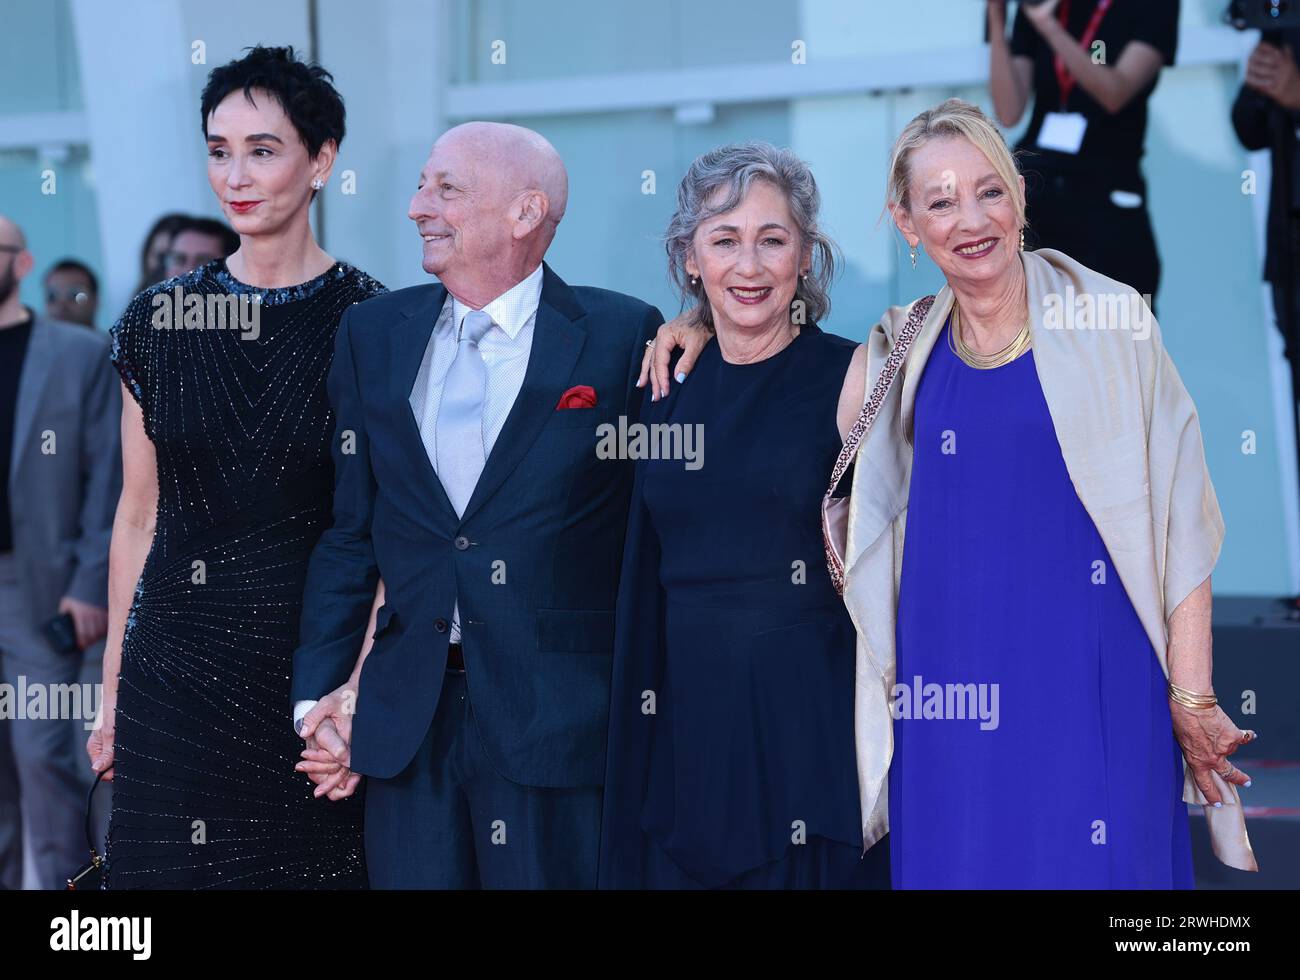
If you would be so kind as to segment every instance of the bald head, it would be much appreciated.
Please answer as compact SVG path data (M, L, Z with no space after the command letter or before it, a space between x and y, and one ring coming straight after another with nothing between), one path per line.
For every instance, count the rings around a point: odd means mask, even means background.
M558 225L567 207L568 181L566 168L554 146L539 133L517 125L493 122L475 121L456 126L444 133L434 145L466 150L481 163L481 177L509 200L528 190L539 190L546 198L551 226Z
M0 214L0 329L7 327L25 317L19 298L19 285L32 269L34 260L28 249L24 233L17 223Z
M0 246L10 246L22 249L27 249L27 243L22 229L13 221L4 215L0 213Z
M492 122L472 122L451 128L438 139L420 174L420 184L407 214L416 224L423 243L423 268L438 277L457 298L477 309L532 274L543 260L567 205L568 182L564 164L554 147L541 135L524 127Z

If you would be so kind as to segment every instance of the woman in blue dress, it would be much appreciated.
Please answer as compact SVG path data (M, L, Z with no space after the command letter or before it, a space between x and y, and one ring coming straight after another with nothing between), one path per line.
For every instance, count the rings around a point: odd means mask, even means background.
M1032 349L1002 365L983 367L964 361L951 315L926 364L916 397L913 465L898 620L895 750L888 783L897 887L1042 888L1192 887L1192 868L1180 753L1170 722L1163 674L1103 542L1072 486L1034 366ZM923 707L933 685L976 684L965 718L928 718ZM987 791L1012 777L1015 797L1001 800Z
M856 632L825 566L819 505L848 425L861 403L865 359L854 343L819 330L833 265L831 243L817 230L818 192L807 167L788 151L752 142L719 148L695 160L682 182L667 244L674 277L716 330L718 341L702 353L692 382L662 401L651 393L641 418L649 437L679 432L681 451L638 461L620 587L599 882L611 888L884 888L888 878L884 845L864 853L852 722Z
M1216 705L1209 680L1209 578L1222 530L1190 402L1159 345L1154 320L1133 291L1051 251L1023 254L1023 184L996 131L973 106L953 100L917 118L899 137L891 177L891 213L912 247L923 246L948 279L908 357L900 417L910 420L911 467L897 611L892 761L887 782L893 885L900 888L1192 888L1193 878L1183 759L1208 800L1241 810L1230 784L1250 785L1225 756L1249 740ZM1104 309L1110 297L1148 336L1050 319L1068 284ZM1163 599L1152 616L1158 653L1132 595L1150 607L1145 579L1165 560ZM1168 534L1152 562L1134 561L1145 543ZM1171 500L1165 519L1146 515ZM1155 349L1150 377L1143 361Z

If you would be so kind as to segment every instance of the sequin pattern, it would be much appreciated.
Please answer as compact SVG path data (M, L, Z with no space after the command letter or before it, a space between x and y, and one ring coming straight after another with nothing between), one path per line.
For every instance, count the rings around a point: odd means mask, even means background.
M114 798L107 853L111 888L357 888L365 885L359 794L341 803L314 799L308 777L293 770L302 744L292 730L289 687L307 560L331 513L332 473L329 451L334 425L324 388L338 323L346 307L385 290L381 284L344 262L298 286L265 290L240 283L219 260L139 294L112 330L112 360L139 406L156 453L159 494L153 544L136 589L123 644L116 721ZM178 287L184 295L256 295L259 330L156 327L157 296L174 297Z

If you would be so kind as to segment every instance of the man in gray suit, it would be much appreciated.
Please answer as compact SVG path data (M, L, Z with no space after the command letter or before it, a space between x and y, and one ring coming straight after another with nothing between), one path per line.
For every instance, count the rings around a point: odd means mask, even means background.
M21 229L0 215L0 683L0 856L0 888L21 888L23 877L22 809L26 812L36 883L43 888L59 888L86 858L81 827L90 775L81 750L97 701L80 683L84 656L103 640L107 624L107 565L112 521L120 491L120 397L104 334L39 316L19 302L19 284L34 266ZM76 643L63 653L43 634L44 625L64 613L71 617Z

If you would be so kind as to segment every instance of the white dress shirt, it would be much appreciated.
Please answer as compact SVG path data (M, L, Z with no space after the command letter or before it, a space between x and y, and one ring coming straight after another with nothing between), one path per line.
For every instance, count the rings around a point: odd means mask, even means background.
M540 263L531 274L482 308L493 320L493 326L484 334L478 346L485 365L487 382L483 411L484 456L489 456L522 386L530 354L536 316L542 290L543 268ZM456 355L461 324L471 308L449 293L433 329L409 398L410 407L419 428L430 463L437 471L436 429L443 382ZM450 642L461 643L458 602L453 609ZM294 717L295 726L317 701L304 700L295 704Z

